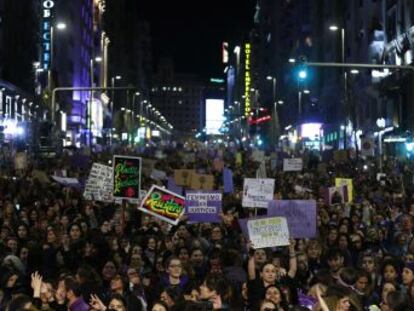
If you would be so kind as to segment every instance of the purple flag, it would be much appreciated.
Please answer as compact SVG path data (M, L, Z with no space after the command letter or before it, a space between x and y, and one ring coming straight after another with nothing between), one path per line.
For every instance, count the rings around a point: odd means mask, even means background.
M312 200L277 200L275 201L270 201L268 205L268 216L273 216L286 217L289 229L290 236L294 238L311 238L316 237L316 201Z
M232 193L234 192L233 177L233 173L231 169L225 168L224 167L223 174L223 179L224 189L224 193Z
M173 177L168 177L168 182L167 189L170 190L170 191L178 194L181 195L183 194L183 187L176 185L174 177L172 176Z
M190 222L204 222L219 223L221 220L218 214L221 212L222 200L222 193L219 191L186 191L185 209L185 213L188 218Z

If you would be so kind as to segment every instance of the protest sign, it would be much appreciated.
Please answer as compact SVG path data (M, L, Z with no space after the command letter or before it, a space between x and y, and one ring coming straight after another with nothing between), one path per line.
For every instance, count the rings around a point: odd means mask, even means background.
M163 220L175 226L179 221L180 217L183 215L185 207L184 208L185 199L184 197L170 191L166 189L153 185L143 200L139 208L142 212L147 213L158 218Z
M342 204L348 202L348 191L346 186L341 186L337 187L329 187L327 190L326 198L325 202L326 201L328 205L338 204Z
M352 179L346 178L335 178L335 185L336 187L343 186L347 186L348 200L344 202L347 203L354 201L353 200L353 183Z
M155 180L163 180L167 178L165 177L167 177L165 172L161 170L153 169L151 173L150 177Z
M114 155L113 160L113 198L120 198L128 200L131 199L139 199L140 188L141 180L141 171L142 159L138 157L134 157Z
M23 152L17 152L14 159L14 164L15 170L25 170L27 167L27 154Z
M287 172L292 171L302 171L303 167L303 162L302 158L286 158L284 159L283 160L283 171Z
M192 176L191 183L191 188L197 190L213 190L214 184L214 176L212 175L197 174L193 174Z
M225 168L224 167L223 174L223 179L224 193L233 193L234 191L233 177L233 173L231 169Z
M244 181L243 193L242 204L243 207L248 207L257 208L255 207L264 208L268 208L268 202L273 199L275 180L273 179L259 179L245 178Z
M280 217L269 217L271 218L253 219L247 221L247 227L249 238L253 245L254 249L262 248L289 245L289 232L287 223L286 218Z
M265 160L265 152L261 150L254 150L252 154L252 160L256 162L261 162Z
M75 178L71 178L55 176L52 176L53 179L60 184L64 186L77 188L81 186L80 185L79 181Z
M195 170L189 169L181 169L177 170L174 170L174 177L176 185L180 186L189 187L191 186L191 183L192 175L195 174Z
M267 178L267 176L265 160L263 160L260 164L258 169L256 171L256 178Z
M274 216L285 217L287 220L290 236L294 238L312 238L316 237L316 201L312 200L278 200L269 202L269 205L267 213L268 216Z
M89 176L86 182L84 191L83 196L86 200L93 200L105 202L113 202L112 192L113 172L113 167L97 163L93 163Z
M219 214L221 210L222 202L222 196L221 192L217 191L213 191L209 192L205 191L202 192L198 191L186 191L185 208L185 213L188 218L190 222L202 222L219 223L221 220Z

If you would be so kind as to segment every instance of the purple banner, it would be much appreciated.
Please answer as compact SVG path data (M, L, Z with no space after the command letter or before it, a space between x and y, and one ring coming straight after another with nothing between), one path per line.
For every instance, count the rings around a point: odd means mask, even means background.
M268 216L273 216L286 217L289 229L290 236L294 238L312 238L316 237L316 201L312 200L277 200L275 201L270 201L268 207Z
M185 209L185 213L188 218L190 222L200 222L219 223L221 220L219 214L221 212L222 200L222 193L218 191L186 191Z
M168 177L168 180L167 189L170 191L178 194L181 195L183 194L183 187L176 185L174 178L175 177Z
M233 173L231 169L225 168L224 167L223 174L223 179L224 189L224 193L232 193L234 192L233 177Z

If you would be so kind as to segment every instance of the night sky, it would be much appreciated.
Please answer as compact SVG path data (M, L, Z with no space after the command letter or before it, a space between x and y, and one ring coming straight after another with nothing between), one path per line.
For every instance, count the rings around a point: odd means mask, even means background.
M152 1L142 1L142 16L150 22L151 27L153 51L155 60L162 56L172 56L178 73L195 73L205 78L222 76L224 67L221 63L221 42L226 41L240 43L247 35L253 24L254 8L256 4L256 0L233 0L181 1L150 0Z

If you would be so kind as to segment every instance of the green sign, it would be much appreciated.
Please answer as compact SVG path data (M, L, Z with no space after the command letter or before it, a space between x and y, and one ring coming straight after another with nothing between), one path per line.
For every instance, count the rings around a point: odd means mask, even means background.
M141 173L141 167L142 159L138 157L134 157L114 155L113 160L113 166L114 170L113 181L113 198L132 199L139 199L140 195Z

